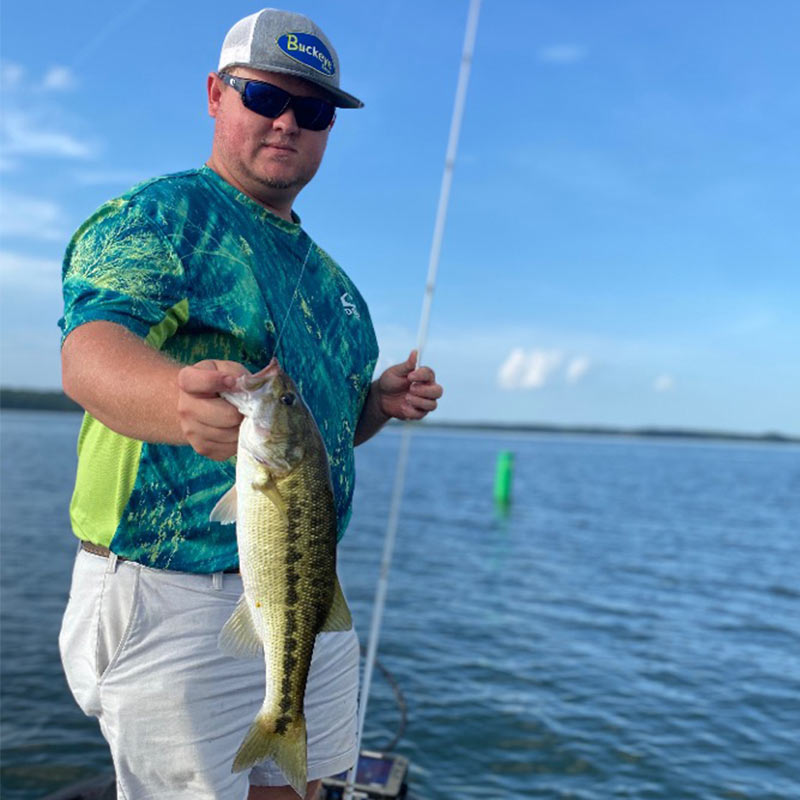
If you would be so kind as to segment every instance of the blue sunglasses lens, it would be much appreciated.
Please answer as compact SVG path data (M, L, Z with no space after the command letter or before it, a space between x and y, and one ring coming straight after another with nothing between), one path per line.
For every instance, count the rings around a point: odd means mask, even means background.
M273 118L280 116L288 107L292 107L298 127L317 131L326 129L332 122L336 107L328 101L319 98L294 96L282 89L265 82L255 81L248 81L242 96L244 105L254 112L266 117Z

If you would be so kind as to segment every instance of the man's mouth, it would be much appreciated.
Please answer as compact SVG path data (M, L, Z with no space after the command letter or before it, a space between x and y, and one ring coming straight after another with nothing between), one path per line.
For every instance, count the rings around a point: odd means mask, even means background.
M286 143L272 142L264 142L263 145L265 147L275 149L280 151L289 152L296 152L296 149L292 146Z

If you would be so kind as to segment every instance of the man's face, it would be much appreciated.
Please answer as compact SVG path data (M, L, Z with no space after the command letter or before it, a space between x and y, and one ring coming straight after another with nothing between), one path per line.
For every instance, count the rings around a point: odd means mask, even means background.
M212 74L209 78L209 112L216 120L214 138L214 160L221 165L246 193L258 199L285 197L290 203L305 184L309 182L316 172L323 156L330 128L322 131L314 131L298 127L291 107L277 118L264 117L246 108L239 93ZM292 76L261 71L245 67L236 67L226 71L241 77L267 81L295 95L325 98L325 93L310 82Z

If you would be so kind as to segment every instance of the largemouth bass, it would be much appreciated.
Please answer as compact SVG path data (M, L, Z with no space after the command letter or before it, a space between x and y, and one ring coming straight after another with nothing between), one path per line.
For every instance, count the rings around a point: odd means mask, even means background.
M235 389L222 395L245 415L239 433L235 484L216 505L209 518L222 523L236 522L237 541L244 592L232 616L222 630L218 641L223 652L236 657L265 657L266 689L264 701L235 757L232 771L243 770L272 757L298 795L305 797L307 778L306 724L303 711L305 690L316 635L321 631L351 629L352 619L336 575L337 519L326 450L315 421L290 377L284 373L275 358L257 374L240 376Z

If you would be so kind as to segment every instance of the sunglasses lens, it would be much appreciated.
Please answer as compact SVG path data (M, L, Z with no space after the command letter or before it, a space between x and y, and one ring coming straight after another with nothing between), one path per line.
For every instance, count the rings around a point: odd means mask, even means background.
M280 88L264 82L249 81L246 85L242 98L245 106L252 111L265 117L274 118L280 116L290 104L293 109L298 127L317 131L326 129L331 123L336 110L332 104L325 100L309 97L296 97Z
M335 111L334 105L322 99L306 97L294 97L292 105L297 123L300 127L316 131L325 129L331 124Z
M246 85L242 98L245 106L251 110L263 116L274 118L282 114L291 99L291 95L278 87L263 82L249 81Z

